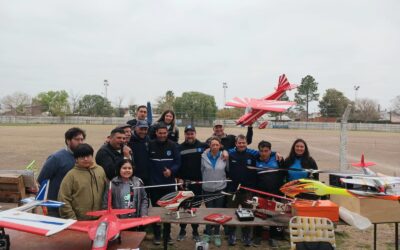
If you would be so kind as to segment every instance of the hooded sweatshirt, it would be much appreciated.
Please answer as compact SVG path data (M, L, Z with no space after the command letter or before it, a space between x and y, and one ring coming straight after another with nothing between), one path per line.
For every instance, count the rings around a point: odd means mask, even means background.
M67 218L81 220L90 220L95 218L86 215L87 212L100 210L101 208L103 195L105 188L106 180L106 176L103 168L94 164L94 165L88 168L85 168L75 165L73 169L68 172L62 182L58 196L58 200L65 203L60 209L60 214L62 218Z

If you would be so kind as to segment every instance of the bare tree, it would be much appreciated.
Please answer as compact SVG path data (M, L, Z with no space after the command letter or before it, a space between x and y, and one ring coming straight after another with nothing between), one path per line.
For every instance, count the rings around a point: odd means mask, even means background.
M367 98L359 98L361 99L357 99L355 103L355 107L354 111L352 115L352 119L355 120L364 122L371 121L375 121L379 120L380 116L379 111L379 104L374 100Z
M21 114L26 114L27 110L27 107L31 105L32 100L31 96L25 93L21 92L13 92L15 93L6 96L2 98L1 102L4 106L4 109L11 111L12 113L16 115Z
M78 110L79 104L80 99L81 101L81 95L79 93L75 93L71 90L69 94L70 103L71 107L71 110L72 114L76 114Z
M118 117L122 117L124 114L123 115L122 105L124 98L123 96L118 96L116 99L115 103L116 109L116 114Z
M400 115L400 95L398 96L396 96L392 101L392 105L391 109L395 114Z

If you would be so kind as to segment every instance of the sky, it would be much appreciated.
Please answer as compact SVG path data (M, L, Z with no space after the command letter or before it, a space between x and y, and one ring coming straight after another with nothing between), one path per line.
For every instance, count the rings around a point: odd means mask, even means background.
M198 91L214 96L219 107L224 103L223 81L227 83L227 101L234 97L261 97L273 91L279 76L285 73L291 83L299 84L306 75L314 76L318 84L321 97L326 89L333 88L343 92L352 101L355 97L354 85L360 86L357 98L371 98L379 102L382 108L389 108L393 98L400 94L400 1L396 0L325 0L234 1L215 0L145 1L126 0L112 1L62 1L46 0L40 1L0 0L0 98L17 91L22 91L34 96L40 92L52 90L65 90L76 95L95 94L105 95L104 80L109 82L107 93L109 99L114 105L121 98L124 104L142 104L156 99L170 89L178 96L187 91ZM294 90L288 95L293 98Z

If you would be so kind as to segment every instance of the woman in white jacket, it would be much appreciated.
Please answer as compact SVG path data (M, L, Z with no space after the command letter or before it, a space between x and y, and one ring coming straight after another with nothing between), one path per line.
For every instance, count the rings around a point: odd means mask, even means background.
M202 173L202 181L217 181L226 180L226 173L228 165L228 161L222 159L222 155L221 148L222 147L221 140L217 137L212 137L209 141L210 150L205 151L202 155L201 169ZM217 247L221 246L220 227L219 225L206 225L205 234L202 241L209 242L212 236L214 239L214 243ZM208 183L203 183L202 185L203 193L206 195L217 195L221 193L226 187L226 182L210 182ZM225 201L225 196L220 196L222 197L205 202L206 208L220 208L224 207Z

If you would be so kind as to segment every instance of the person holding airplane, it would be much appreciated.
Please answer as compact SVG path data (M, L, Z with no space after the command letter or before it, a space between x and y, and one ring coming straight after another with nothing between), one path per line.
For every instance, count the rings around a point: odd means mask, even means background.
M223 149L228 151L229 150L235 147L236 140L236 136L235 135L227 134L224 132L224 124L222 120L216 120L215 122L214 120L213 132L212 136L207 140L207 143L209 143L210 138L214 136L220 138ZM247 128L246 141L247 145L249 145L252 143L253 133L253 128L250 124Z

